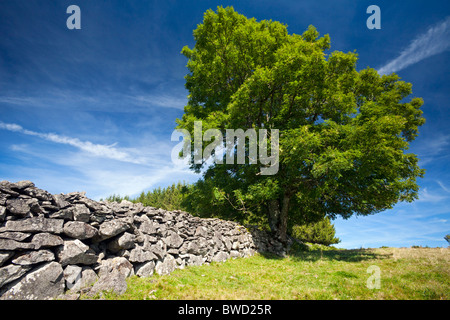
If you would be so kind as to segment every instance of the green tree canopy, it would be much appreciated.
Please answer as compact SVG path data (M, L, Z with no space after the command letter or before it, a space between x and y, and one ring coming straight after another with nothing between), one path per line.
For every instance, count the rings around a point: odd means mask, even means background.
M208 167L201 184L218 197L226 197L224 203L233 208L237 217L242 219L246 214L266 221L278 237L285 239L290 225L321 220L326 216L348 218L353 215L369 215L391 208L399 201L412 201L418 197L417 177L422 177L425 171L419 168L417 155L407 152L410 143L418 134L418 129L424 122L420 108L424 102L419 98L408 98L412 93L412 84L403 81L395 74L380 76L372 67L357 71L356 66L358 55L354 52L330 51L330 36L321 36L312 25L301 35L288 33L286 25L276 21L249 19L230 8L217 7L217 11L209 10L205 13L203 21L194 31L195 47L183 47L182 52L188 59L187 65L186 86L189 92L188 101L181 119L177 119L177 128L187 130L193 135L194 121L202 121L203 132L210 128L225 129L278 129L280 134L279 149L279 172L274 175L260 175L260 165L242 164L213 164ZM200 170L204 163L191 165L193 170Z

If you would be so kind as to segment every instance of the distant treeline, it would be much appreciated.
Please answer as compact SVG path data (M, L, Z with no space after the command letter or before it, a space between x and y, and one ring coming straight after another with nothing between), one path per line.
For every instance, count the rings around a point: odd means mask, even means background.
M185 183L178 182L171 185L165 188L159 187L147 192L142 192L139 196L135 198L131 198L128 196L113 195L106 198L105 200L110 201L114 201L119 202L123 200L127 200L136 203L141 203L145 206L149 206L157 208L161 208L168 211L177 210L182 210L186 211L183 201L187 194L189 185Z
M244 224L249 224L256 225L263 229L269 230L268 223L261 216L253 214L251 209L246 209L244 199L238 207L229 201L229 196L223 192L212 186L208 186L204 181L200 181L195 184L190 184L183 182L176 183L164 188L159 187L147 192L142 192L137 198L131 198L127 195L123 196L113 194L104 200L118 202L125 200L137 203L141 203L145 206L149 206L170 211L175 210L182 210L203 218L220 218L228 220L232 220ZM305 222L291 226L290 231L291 236L308 243L315 243L329 246L340 242L340 239L335 237L335 229L329 218L326 217L318 221Z

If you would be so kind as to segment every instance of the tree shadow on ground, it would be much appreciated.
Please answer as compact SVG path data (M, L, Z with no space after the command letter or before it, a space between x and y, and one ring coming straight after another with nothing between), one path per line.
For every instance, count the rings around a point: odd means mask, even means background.
M393 255L389 253L383 253L377 252L372 249L350 249L328 250L312 250L298 249L292 250L292 248L286 256L277 255L273 253L265 252L259 252L262 256L268 259L273 259L280 260L285 258L288 256L295 261L309 261L314 262L320 260L354 262L358 262L370 260L383 259L387 259Z

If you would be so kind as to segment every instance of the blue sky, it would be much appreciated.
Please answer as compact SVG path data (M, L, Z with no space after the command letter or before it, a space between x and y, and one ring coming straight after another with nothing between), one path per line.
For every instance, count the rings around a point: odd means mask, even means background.
M450 108L449 104L450 6L449 1L324 1L176 1L72 0L46 1L26 0L10 1L0 0L0 180L32 180L39 187L53 193L85 191L90 198L97 199L116 193L132 195L178 181L195 182L199 177L184 167L174 165L170 159L171 150L177 143L170 140L176 119L182 116L187 94L183 86L187 60L179 53L184 45L194 46L192 33L208 8L231 5L240 13L259 20L268 19L277 20L287 24L289 32L300 34L312 23L321 34L330 34L332 50L355 51L359 54L358 70L370 66L383 73L397 72L404 80L413 83L413 95L425 98L423 109L427 121L410 150L419 155L421 166L428 171L420 182L420 199L412 203L400 203L393 209L372 216L334 220L337 236L343 241L337 246L346 248L423 245L446 246L444 235L450 232ZM377 4L381 10L381 30L369 30L366 26L367 6ZM68 30L66 8L73 3L81 8L81 30Z

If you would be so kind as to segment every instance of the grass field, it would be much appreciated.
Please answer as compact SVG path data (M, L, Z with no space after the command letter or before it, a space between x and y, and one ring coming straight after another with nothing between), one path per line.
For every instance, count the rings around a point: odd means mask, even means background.
M258 254L252 257L230 260L223 263L214 263L197 267L189 267L166 276L155 275L149 278L139 278L135 276L128 278L128 290L120 296L108 293L104 294L104 298L111 299L139 300L144 299L224 299L228 300L243 299L322 299L367 300L371 299L432 300L450 300L450 249L444 248L381 248L377 249L314 251L297 251L283 258ZM376 283L372 281L376 273L367 273L370 266L378 266L380 288L369 289L368 285Z

